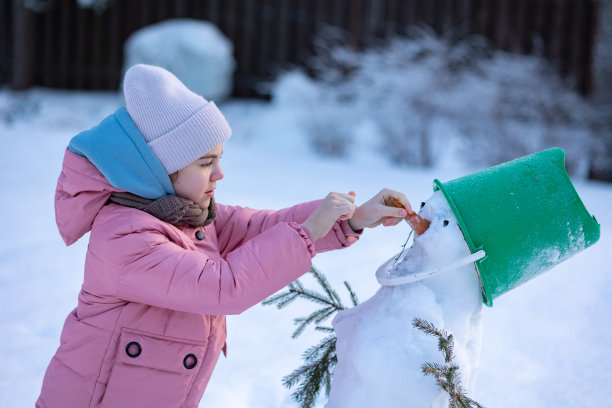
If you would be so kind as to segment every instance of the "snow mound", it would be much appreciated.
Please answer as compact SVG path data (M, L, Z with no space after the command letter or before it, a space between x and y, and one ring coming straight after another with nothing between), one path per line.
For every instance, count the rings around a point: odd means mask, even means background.
M138 30L129 37L124 46L125 60L124 71L133 65L140 63L161 66L174 74L191 90L207 99L218 101L225 99L231 94L233 86L233 80L232 76L236 66L233 56L233 45L216 26L208 22L186 19L175 19L164 21Z
M390 287L383 287L371 298L357 307L339 313L332 322L336 333L338 362L335 369L331 391L326 408L365 407L383 406L388 408L401 407L447 407L448 395L439 388L431 377L424 377L421 368L423 363L444 363L435 338L422 333L412 326L413 319L421 318L453 334L455 363L459 365L464 388L469 394L475 381L478 368L482 333L482 301L479 278L472 263L421 281ZM396 276L447 265L470 253L453 213L441 192L437 190L422 208L420 214L431 222L430 228L423 234L415 238L413 244L388 272Z

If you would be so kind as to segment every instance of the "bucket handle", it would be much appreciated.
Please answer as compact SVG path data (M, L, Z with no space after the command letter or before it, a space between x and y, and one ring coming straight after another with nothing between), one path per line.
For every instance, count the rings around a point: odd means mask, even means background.
M475 262L487 256L484 250L479 250L479 251L464 257L450 264L437 268L407 275L398 277L388 278L381 276L377 276L378 282L383 286L394 286L414 282L431 277L437 274L463 266L467 264Z

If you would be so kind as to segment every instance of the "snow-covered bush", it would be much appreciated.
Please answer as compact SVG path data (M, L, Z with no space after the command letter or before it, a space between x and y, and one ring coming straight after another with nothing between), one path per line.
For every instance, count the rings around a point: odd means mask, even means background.
M360 53L348 47L341 31L328 29L319 38L315 45L317 52L309 67L314 76L292 72L281 77L273 89L273 98L282 104L283 100L296 105L302 123L317 150L326 153L350 154L351 149L364 148L352 137L362 126L374 124L376 139L374 146L395 162L420 166L435 165L450 153L461 157L464 163L481 166L496 164L549 147L558 146L566 150L568 170L574 174L585 175L592 150L592 129L597 120L595 110L579 95L541 58L492 50L484 38L472 35L460 38L456 35L438 36L430 30L413 28L409 37L396 37ZM310 89L305 95L294 91L299 76L300 89Z
M593 69L594 84L593 97L599 109L602 113L596 134L597 143L595 147L591 170L595 178L612 181L612 57L612 0L599 0L599 12L598 31L596 36Z
M2 93L0 96L0 123L7 125L12 125L20 121L30 120L34 116L40 112L40 102L31 98L27 94L17 93Z
M77 5L78 3L79 7L87 9L87 8L92 9L99 13L103 12L104 11L108 8L109 2L111 0L77 0Z
M22 0L21 5L25 8L33 12L38 13L43 13L48 11L53 5L54 1L52 0ZM92 9L98 13L102 13L108 8L110 0L75 0L78 7L85 9Z
M233 45L213 23L188 19L171 19L145 27L135 32L129 37L124 46L125 58L124 71L133 65L140 63L162 66L177 76L188 88L210 100L219 101L225 99L231 94L233 87L233 74L236 65L233 55Z
M595 41L593 64L594 90L595 99L599 102L608 104L612 104L612 0L599 0L597 30Z
M351 145L352 117L352 111L345 105L339 104L333 94L325 92L323 88L319 86L304 74L298 71L292 71L284 75L274 88L274 98L277 105L285 107L291 107L299 121L298 125L308 134L313 149L325 156L346 156L347 148Z
M452 114L457 114L457 125L462 127L468 153L486 164L493 164L509 160L542 149L555 146L563 147L567 154L566 166L571 173L584 176L588 171L590 155L593 143L592 135L596 121L596 111L578 94L567 85L545 61L540 58L497 52L493 58L480 62L480 74L469 72L464 76L466 82L471 84L473 102L448 106ZM478 116L473 120L469 119L475 112ZM443 110L446 103L440 103L439 108Z

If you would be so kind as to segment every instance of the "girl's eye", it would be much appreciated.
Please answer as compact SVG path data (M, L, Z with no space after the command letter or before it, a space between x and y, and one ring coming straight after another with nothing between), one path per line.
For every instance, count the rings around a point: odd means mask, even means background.
M207 167L212 165L215 161L214 159L209 162L205 162L200 165L203 167ZM220 159L222 156L219 157L219 158Z

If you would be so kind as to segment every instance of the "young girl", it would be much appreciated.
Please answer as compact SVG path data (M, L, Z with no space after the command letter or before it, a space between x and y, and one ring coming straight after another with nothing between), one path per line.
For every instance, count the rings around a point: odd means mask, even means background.
M77 305L64 324L59 347L47 369L36 408L105 407L156 408L197 407L221 351L225 349L226 330L225 315L241 313L306 273L316 253L350 246L366 227L398 224L411 206L404 195L386 188L363 205L354 207L355 194L330 193L322 200L308 202L277 211L263 211L214 203L214 191L223 174L220 164L224 141L230 137L231 129L215 104L189 91L174 75L159 67L136 65L127 71L124 82L125 105L95 127L74 137L66 150L55 199L57 225L64 241L69 246L90 230L83 282ZM384 206L385 200L391 196L404 203L405 209Z

